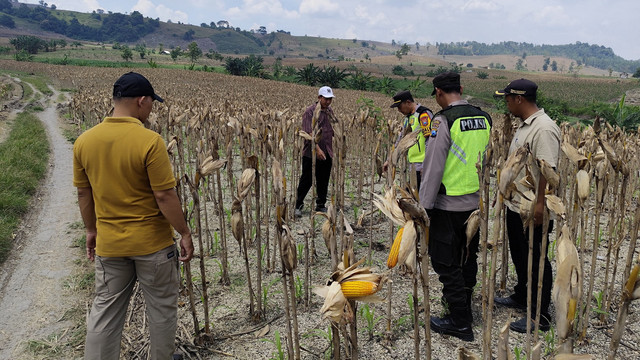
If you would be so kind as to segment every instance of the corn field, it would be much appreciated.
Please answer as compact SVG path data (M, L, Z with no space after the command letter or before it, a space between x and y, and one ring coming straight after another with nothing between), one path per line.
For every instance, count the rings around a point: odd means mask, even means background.
M391 99L375 93L335 90L334 160L329 191L331 202L327 214L312 213L312 193L308 194L302 219L292 218L304 137L315 141L318 134L300 134L302 113L317 97L317 88L257 79L187 71L150 69L143 72L166 103L155 103L149 127L165 137L185 214L193 232L196 257L182 267L178 341L185 358L298 359L332 358L337 359L411 358L442 359L640 358L639 263L636 243L640 221L639 133L629 134L596 120L593 127L561 126L563 139L557 172L523 152L507 159L512 130L511 118L495 113L487 166L479 170L482 203L467 231L480 231L479 277L472 301L475 341L469 343L429 332L429 315L441 315L445 310L439 300L441 286L425 254L429 221L416 199L415 183L406 168L406 150L411 143L392 148L403 117L389 106ZM492 305L495 294L508 294L516 278L510 265L504 222L504 201L512 195L514 176L522 167L540 167L549 184L546 206L555 223L548 252L554 271L552 332L521 334L507 332L509 321L522 316ZM64 87L77 89L69 106L73 124L84 130L97 124L110 112L112 84L126 70L63 67L6 62L4 68L44 72ZM135 296L123 344L128 358L145 358L148 345L140 295ZM399 259L386 258L397 235ZM390 158L393 166L389 174L381 174L381 163ZM432 99L416 99L436 111L440 109ZM525 224L532 209L520 208ZM530 178L530 185L534 192L538 179Z

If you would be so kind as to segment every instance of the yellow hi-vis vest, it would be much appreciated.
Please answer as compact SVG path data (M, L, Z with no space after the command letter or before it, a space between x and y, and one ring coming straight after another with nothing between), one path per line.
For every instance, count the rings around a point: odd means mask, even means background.
M446 117L451 137L451 146L446 159L440 192L450 196L457 196L471 194L479 190L479 180L476 165L479 159L483 162L486 149L489 143L492 120L489 114L474 106L466 104L447 107L439 113Z
M417 130L418 128L422 128L422 132L417 135L418 140L417 144L413 145L408 151L408 163L422 163L424 159L425 155L426 140L429 136L432 111L423 106L419 106L413 114L408 117L408 123L411 127L412 132Z

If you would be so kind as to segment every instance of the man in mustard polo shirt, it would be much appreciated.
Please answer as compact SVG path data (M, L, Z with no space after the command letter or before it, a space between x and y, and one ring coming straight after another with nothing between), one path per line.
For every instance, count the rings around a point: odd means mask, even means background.
M541 295L541 313L539 329L543 331L549 330L550 324L549 306L551 301L552 281L552 268L547 255L547 248L541 249L543 230L543 215L545 192L547 181L535 165L531 169L533 177L539 180L534 216L533 257L531 274L532 282L531 298L527 297L529 237L529 227L524 227L519 211L521 197L518 193L511 202L507 203L506 225L508 234L510 251L517 275L517 283L514 288L514 292L511 296L495 298L495 304L524 311L527 307L528 298L532 305L532 316L535 317L537 304L539 265L540 257L544 255L544 268ZM495 96L503 96L510 113L519 119L518 127L510 145L509 154L513 153L520 147L528 144L534 158L544 160L555 168L558 163L561 134L559 127L536 103L538 85L526 78L511 81L506 88L495 92ZM527 316L511 323L510 328L517 332L526 333ZM515 182L522 192L527 191L519 182L525 175L524 168ZM553 221L549 221L547 239L553 228Z
M79 206L86 230L86 247L88 259L95 260L96 295L87 322L85 359L119 359L122 330L130 297L137 279L144 294L150 331L150 354L152 359L171 359L175 349L175 335L177 326L178 274L178 260L189 261L194 253L191 234L183 215L175 188L175 182L165 144L160 135L143 127L152 109L153 100L164 101L154 91L148 80L140 74L130 72L119 78L113 88L114 114L77 138L73 152L73 182L77 189ZM179 255L176 249L172 227L181 234Z

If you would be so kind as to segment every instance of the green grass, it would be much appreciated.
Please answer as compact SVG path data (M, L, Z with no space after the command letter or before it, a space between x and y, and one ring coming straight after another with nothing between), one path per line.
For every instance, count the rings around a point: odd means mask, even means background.
M14 235L21 216L26 213L29 207L29 201L36 190L40 181L46 174L50 148L44 126L32 113L24 112L17 115L14 125L8 138L4 143L0 144L0 168L4 171L0 172L0 263L5 261L11 249Z
M34 86L37 90L46 95L52 95L53 91L48 87L46 82L44 78L40 76L28 76L26 77L22 77L22 80L27 82Z

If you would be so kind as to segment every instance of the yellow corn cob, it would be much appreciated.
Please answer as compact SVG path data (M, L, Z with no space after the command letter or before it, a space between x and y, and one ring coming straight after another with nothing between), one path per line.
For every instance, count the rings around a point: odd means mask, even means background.
M344 296L348 299L356 298L371 295L377 292L378 288L377 284L373 282L369 281L359 281L347 281L341 284L341 289Z
M388 258L387 264L388 268L392 268L396 266L398 258L399 250L402 237L404 229L404 227L400 228L395 238L390 251Z

